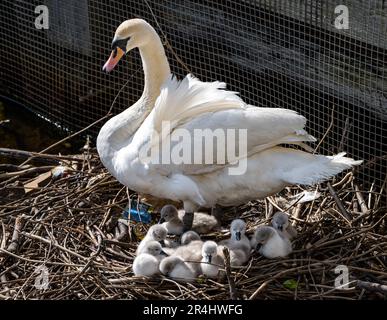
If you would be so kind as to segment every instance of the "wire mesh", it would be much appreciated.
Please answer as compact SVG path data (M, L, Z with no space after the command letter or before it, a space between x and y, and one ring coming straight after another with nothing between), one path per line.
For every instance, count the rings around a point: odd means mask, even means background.
M319 153L330 154L345 150L352 157L365 160L366 165L361 168L360 178L382 185L386 178L387 166L386 154L387 90L387 7L384 0L365 1L305 0L289 1L285 0L197 1L150 0L122 1L88 0L68 0L25 1L2 0L0 6L1 59L0 66L0 89L2 94L15 99L41 115L65 128L73 131L84 127L105 115L119 89L131 75L131 80L118 99L113 112L122 111L136 101L142 93L143 78L139 53L132 53L112 74L106 74L100 69L110 53L110 43L116 27L125 19L140 17L151 23L159 34L165 36L175 52L185 65L181 64L167 47L167 53L173 72L182 78L189 71L204 81L222 80L226 82L231 90L238 91L245 101L257 106L280 107L297 110L308 118L307 130L320 140L332 123L331 128L319 149ZM35 7L42 4L48 5L50 15L48 31L35 29ZM349 30L339 30L334 27L335 9L339 5L347 5L349 9ZM93 127L89 133L96 135L100 127Z

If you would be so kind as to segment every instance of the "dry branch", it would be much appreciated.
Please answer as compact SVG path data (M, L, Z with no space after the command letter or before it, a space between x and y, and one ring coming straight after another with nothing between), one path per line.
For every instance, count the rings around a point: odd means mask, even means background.
M128 202L128 198L138 198L134 192L126 193L126 189L107 173L94 150L89 148L84 154L64 157L76 159L77 169L36 189L33 194L24 194L23 184L36 178L44 167L35 164L25 167L1 166L11 172L33 169L29 174L14 174L10 179L2 181L0 185L0 298L35 299L148 299L208 299L212 300L244 298L265 299L328 299L341 298L357 300L361 295L362 299L381 298L381 287L361 283L350 291L333 290L332 284L337 275L333 271L337 265L343 264L347 265L353 278L364 279L364 275L372 275L374 283L384 283L387 278L385 255L387 244L384 228L387 217L383 202L376 197L385 191L374 186L372 190L372 214L359 214L353 211L355 202L361 210L355 187L353 174L349 173L332 187L332 193L324 183L319 187L320 197L312 202L294 203L294 196L304 191L315 191L315 187L305 190L298 187L287 188L279 195L284 201L280 203L275 197L249 203L236 208L236 214L247 222L247 229L250 235L258 225L269 223L273 210L291 208L299 235L293 243L294 253L285 259L267 260L255 253L245 266L230 268L226 260L226 277L218 282L210 280L187 283L164 278L147 279L134 277L131 268L138 242L151 225L129 222L121 223L122 213ZM34 288L35 270L44 265L49 271L49 289L41 291ZM227 229L233 216L229 214L222 228L204 238L218 241L229 236ZM297 283L297 289L289 289L282 284L288 280ZM51 163L59 163L65 160L49 154ZM355 215L349 224L343 212ZM127 235L128 227L135 236L131 240ZM362 195L366 198L365 190L370 190L359 185ZM152 214L153 221L157 221L158 215Z

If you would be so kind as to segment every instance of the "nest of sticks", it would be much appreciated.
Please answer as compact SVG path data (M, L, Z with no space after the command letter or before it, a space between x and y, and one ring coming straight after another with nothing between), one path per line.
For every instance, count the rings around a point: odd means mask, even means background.
M293 243L294 252L288 258L267 260L255 252L245 266L236 268L225 267L227 275L223 282L199 277L194 283L180 282L160 276L151 279L133 276L132 264L139 240L151 225L122 220L122 214L130 198L136 199L138 195L119 184L101 164L95 150L86 146L82 154L71 156L60 156L1 149L0 154L7 157L29 159L21 165L0 164L0 299L253 299L386 299L387 287L387 250L385 194L385 190L365 190L356 184L355 174L351 172L335 180L307 189L299 187L288 188L279 194L261 201L250 202L227 213L224 230L208 234L203 238L218 241L229 236L227 223L237 216L247 221L247 232L250 236L258 225L269 224L271 216L278 210L287 211L299 234ZM337 278L348 270L349 285L337 288ZM294 196L305 191L312 192L315 196L305 202ZM158 219L157 210L152 215L154 224Z

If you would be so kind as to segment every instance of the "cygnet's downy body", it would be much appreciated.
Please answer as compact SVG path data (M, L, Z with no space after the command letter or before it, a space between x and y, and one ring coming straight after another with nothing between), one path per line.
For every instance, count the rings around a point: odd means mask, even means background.
M172 205L167 205L162 208L160 215L160 223L167 228L169 234L179 235L183 234L184 230L183 216L185 214L183 210L178 210ZM213 216L204 213L196 212L194 215L193 221L192 230L200 234L206 234L210 232L218 227L218 223L217 219Z
M160 272L166 276L172 278L176 280L187 281L192 281L196 278L196 274L187 264L184 259L179 256L169 256L161 261L159 268Z
M275 213L272 219L272 226L277 230L284 236L290 240L296 237L297 236L297 232L295 228L289 223L289 218L287 214L279 211Z
M281 235L279 231L274 228L270 226L258 226L251 240L251 246L261 254L265 257L271 259L273 258L284 257L288 255L292 252L292 247L291 243L289 239Z
M181 245L186 245L192 242L192 241L201 240L200 235L194 231L190 230L182 234L181 239Z
M240 219L236 219L232 221L230 228L230 239L224 240L219 243L229 248L230 249L239 249L243 251L248 256L250 252L251 248L249 240L245 234L246 230L246 225L244 221Z
M142 253L147 242L151 241L155 241L159 242L163 247L164 243L164 242L167 236L167 231L165 227L161 225L157 224L150 227L146 235L140 243L135 254L138 255Z
M213 241L207 241L203 244L202 251L201 270L204 275L210 278L217 278L219 275L219 269L224 268L224 260L222 257L222 253L220 252L221 248Z
M202 250L203 242L199 240L191 241L188 245L181 246L175 249L168 248L164 248L166 253L171 256L178 256L182 258L186 263L189 268L197 275L201 273L200 264L202 257Z
M230 262L231 266L240 266L244 264L249 259L250 255L251 248L250 241L245 234L246 230L246 225L244 221L240 219L236 219L232 221L230 228L230 235L231 233L230 239L224 240L219 243L220 245L225 246L229 249L230 255Z
M143 248L143 252L136 257L133 262L133 271L136 276L145 276L150 277L159 274L159 263L162 259L166 257L165 253L163 251L160 243L156 241L148 241Z

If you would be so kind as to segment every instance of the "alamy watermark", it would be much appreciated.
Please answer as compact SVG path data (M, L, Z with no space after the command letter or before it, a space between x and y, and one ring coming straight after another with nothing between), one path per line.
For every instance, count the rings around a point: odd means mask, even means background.
M38 29L49 29L49 10L47 6L45 5L39 5L35 7L35 11L34 12L39 15L35 18L35 28Z
M344 290L348 290L350 289L349 284L350 284L349 277L349 270L347 266L345 265L339 265L334 269L334 273L338 275L335 279L334 285L336 289Z
M47 267L43 265L41 265L37 267L34 272L36 274L38 274L35 279L34 285L36 289L40 290L44 290L48 289L49 285L49 272Z
M336 5L334 12L339 15L335 18L334 24L335 28L340 30L341 29L349 29L349 10L347 6L345 5L338 5L337 7Z
M168 121L162 121L161 132L153 131L148 142L142 145L139 149L139 160L146 165L156 165L160 164L165 165L173 164L178 165L198 165L202 164L209 165L227 165L229 175L242 175L246 172L247 166L247 129L243 129L227 128L229 129L218 128L213 130L209 129L196 129L188 130L184 128L171 129L171 123Z

